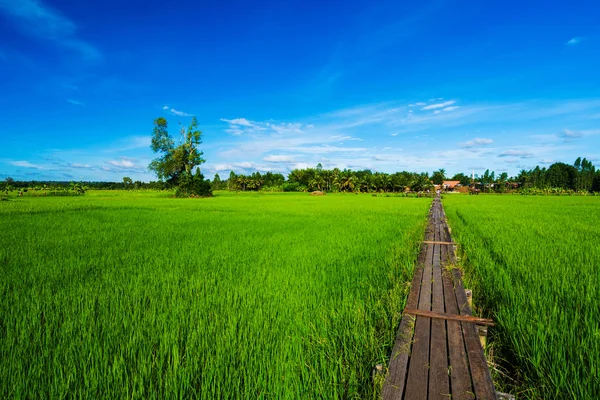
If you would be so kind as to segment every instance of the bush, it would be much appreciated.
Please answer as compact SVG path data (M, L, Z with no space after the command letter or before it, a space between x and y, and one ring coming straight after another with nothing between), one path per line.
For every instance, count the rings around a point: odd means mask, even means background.
M196 173L192 176L184 172L181 176L175 194L176 197L208 197L212 196L212 185L209 179L204 179L204 175L201 173L199 168L197 168Z
M281 187L284 192L303 192L307 190L307 188L297 182L284 182Z

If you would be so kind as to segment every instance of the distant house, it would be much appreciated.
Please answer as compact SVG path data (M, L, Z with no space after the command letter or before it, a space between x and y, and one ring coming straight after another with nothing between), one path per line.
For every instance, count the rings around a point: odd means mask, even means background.
M460 181L443 181L442 185L442 190L447 191L453 191L458 188L461 187Z

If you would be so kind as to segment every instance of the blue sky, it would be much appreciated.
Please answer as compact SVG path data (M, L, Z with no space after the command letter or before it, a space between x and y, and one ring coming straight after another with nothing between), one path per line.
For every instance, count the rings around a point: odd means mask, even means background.
M596 1L526 1L470 2L445 0L412 2L312 1L202 2L0 0L0 72L2 79L0 102L0 176L28 180L121 180L125 176L146 181L157 179L145 168L154 156L149 147L153 118L167 116L172 135L177 135L179 124L187 125L194 114L203 132L204 175L227 177L231 169L239 173L268 170L286 173L290 169L317 165L388 172L404 170L480 173L487 169L516 175L520 169L549 165L556 161L571 163L580 155L600 164L600 3Z

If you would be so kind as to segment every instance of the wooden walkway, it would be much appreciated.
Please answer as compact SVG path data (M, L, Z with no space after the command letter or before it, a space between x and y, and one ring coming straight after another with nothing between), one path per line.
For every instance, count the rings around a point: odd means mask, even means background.
M431 207L429 222L412 285L391 356L388 373L382 391L383 399L406 399L410 400L427 399L496 399L496 394L479 337L476 323L470 320L471 312L459 270L449 267L454 264L454 249L440 200L436 197Z

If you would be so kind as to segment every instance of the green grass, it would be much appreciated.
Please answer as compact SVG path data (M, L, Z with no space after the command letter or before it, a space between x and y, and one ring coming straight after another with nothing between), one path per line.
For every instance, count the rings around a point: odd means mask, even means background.
M476 302L484 314L493 316L498 325L490 330L496 355L516 381L504 380L505 390L510 390L526 398L561 399L600 399L600 239L600 197L571 197L479 196L448 195L443 201L455 239L462 247L469 283L473 288Z
M430 199L372 197L368 195L330 195L315 198L304 194L221 194L209 199L173 199L162 193L90 192L80 197L19 197L0 203L0 398L313 398L376 398L378 389L371 379L371 370L376 363L385 363L393 341L426 222Z

